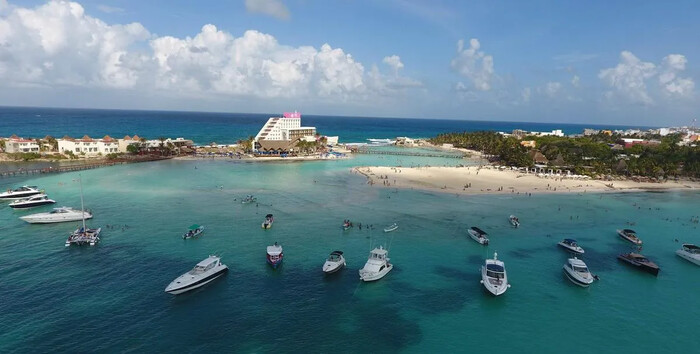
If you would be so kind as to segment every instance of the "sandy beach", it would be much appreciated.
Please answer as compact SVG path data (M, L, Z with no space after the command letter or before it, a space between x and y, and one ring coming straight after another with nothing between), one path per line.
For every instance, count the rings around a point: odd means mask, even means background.
M368 183L379 187L383 187L427 190L468 195L483 194L512 194L565 193L610 192L664 190L677 189L700 190L700 183L688 181L672 181L660 183L625 181L580 180L550 177L546 178L511 170L498 170L494 168L473 166L467 167L415 167L411 168L397 167L358 167L353 170L368 177Z

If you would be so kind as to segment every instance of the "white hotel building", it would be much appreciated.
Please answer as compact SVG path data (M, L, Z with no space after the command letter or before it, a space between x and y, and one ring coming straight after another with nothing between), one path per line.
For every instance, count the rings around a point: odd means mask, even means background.
M118 141L107 136L101 139L93 139L86 135L80 139L74 139L67 136L61 139L57 139L58 145L58 151L61 153L66 153L71 152L76 155L96 156L100 154L105 155L112 153L118 153L119 145Z
M271 117L254 138L254 142L257 143L261 140L282 141L292 141L298 138L313 137L316 133L316 127L301 127L301 114L298 112L285 112L282 117Z

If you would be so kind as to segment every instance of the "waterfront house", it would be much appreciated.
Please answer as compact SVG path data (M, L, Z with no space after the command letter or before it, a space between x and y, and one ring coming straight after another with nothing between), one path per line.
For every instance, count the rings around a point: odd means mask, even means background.
M5 152L10 153L38 153L40 150L40 145L34 140L24 139L14 135L5 141Z
M112 153L117 153L119 146L118 141L113 139L107 135L101 139L95 139L91 138L87 135L86 135L79 139L74 139L67 136L57 140L58 144L58 151L61 153L72 153L76 155L84 155L89 156L106 155Z

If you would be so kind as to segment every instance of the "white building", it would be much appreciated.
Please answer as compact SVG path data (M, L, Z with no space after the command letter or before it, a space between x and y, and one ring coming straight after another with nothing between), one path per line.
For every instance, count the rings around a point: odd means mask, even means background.
M58 145L58 151L61 153L67 153L71 152L76 155L86 155L88 156L105 155L119 152L119 144L117 140L115 140L108 136L101 139L93 139L86 135L80 139L74 139L67 136L61 139L57 139Z
M40 151L40 147L38 143L34 140L24 139L14 136L5 141L5 152L10 153L27 153L34 152L38 153Z
M279 141L292 140L309 136L315 136L316 132L316 127L305 127L301 126L301 114L298 112L285 112L282 117L270 117L266 123L257 134L254 139L256 143L260 140L274 140Z
M128 135L121 139L118 139L118 152L121 153L126 153L128 152L127 147L133 144L138 143L142 140L141 139L138 135L134 135L133 137L129 137Z

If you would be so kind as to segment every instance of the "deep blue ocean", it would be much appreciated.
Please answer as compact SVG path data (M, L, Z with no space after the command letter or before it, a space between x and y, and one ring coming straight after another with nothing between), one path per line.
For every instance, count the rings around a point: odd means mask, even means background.
M151 111L74 109L8 107L0 107L0 137L15 134L22 137L64 136L81 137L86 134L92 137L100 137L107 135L117 138L134 134L151 139L162 137L184 137L194 140L196 144L221 143L232 143L256 134L269 117L281 115L281 112L266 114ZM554 129L561 129L567 134L582 133L584 128L611 128L620 129L633 127L609 125L542 123L425 119L349 117L307 115L302 113L302 124L306 126L315 126L320 134L331 136L339 136L341 142L348 143L366 142L366 139L392 139L398 136L419 137L426 138L445 132L490 130L510 132L514 129L521 129L529 131L550 131Z

